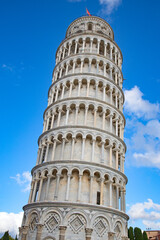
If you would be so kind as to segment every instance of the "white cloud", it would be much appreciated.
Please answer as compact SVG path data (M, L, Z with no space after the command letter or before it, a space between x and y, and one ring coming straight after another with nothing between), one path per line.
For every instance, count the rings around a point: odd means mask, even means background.
M156 229L160 229L160 222L155 222L143 220L142 222L145 226L147 228Z
M121 4L122 0L99 0L100 3L103 7L102 11L106 13L107 14L111 14L114 9L118 9L116 8Z
M18 213L16 214L14 213L0 212L0 232L1 234L4 233L4 232L9 230L9 232L12 236L16 236L14 235L18 234L18 229L21 225L22 222L23 212Z
M160 217L160 204L155 203L150 199L148 199L147 202L141 203L137 203L131 206L128 212L128 214L130 217L131 221L134 220L141 220L142 222L145 226L146 228L150 227L148 228L156 229L160 228L160 221L159 223Z
M158 103L154 104L149 102L148 100L144 100L143 98L143 94L137 86L135 86L130 90L125 90L124 92L125 96L125 100L124 109L129 115L134 115L139 118L149 119L156 118L160 112L159 104Z
M133 156L134 157L136 161L136 165L139 166L151 167L155 167L160 169L160 151L158 152L152 152L138 153L134 153Z
M127 146L128 150L127 154L129 155L129 161L134 165L140 167L140 166L147 167L155 167L160 169L160 123L159 119L160 113L159 103L151 103L147 100L143 100L143 94L137 86L136 86L131 89L124 91L125 95L125 99L126 99L124 107L124 112L127 117L126 120L126 127L125 131L126 139L125 139Z
M21 186L23 186L23 191L25 192L30 190L30 183L32 178L30 172L28 171L26 171L21 174L17 173L15 177L11 177L11 178L16 180L17 183Z

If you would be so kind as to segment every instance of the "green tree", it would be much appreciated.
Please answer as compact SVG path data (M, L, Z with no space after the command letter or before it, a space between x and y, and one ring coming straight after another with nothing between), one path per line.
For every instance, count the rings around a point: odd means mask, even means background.
M143 240L148 240L147 234L144 230L143 233Z
M9 240L9 231L7 231L7 233L6 231L1 239L4 240Z
M136 227L135 229L134 227L134 234L135 240L143 240L143 237L141 229Z
M133 227L129 227L128 232L128 237L131 239L129 240L134 240L134 238Z

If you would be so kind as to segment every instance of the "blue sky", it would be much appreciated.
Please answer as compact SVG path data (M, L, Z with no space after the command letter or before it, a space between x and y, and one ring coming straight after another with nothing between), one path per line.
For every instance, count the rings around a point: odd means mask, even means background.
M58 1L48 0L18 1L0 0L0 80L1 84L0 91L0 100L1 116L0 121L1 131L0 154L1 164L0 187L0 233L8 229L15 235L22 216L22 206L27 203L29 194L30 171L36 162L37 154L37 140L42 131L43 120L42 116L47 104L47 93L51 83L52 73L55 63L55 52L60 43L64 38L67 27L73 20L85 14L86 6L93 15L97 15L108 21L115 33L115 40L122 50L124 60L123 62L124 88L126 99L124 111L127 122L125 132L125 139L128 149L126 156L125 172L129 180L127 187L127 211L130 216L129 224L144 229L149 227L153 229L160 228L160 196L159 192L160 174L160 109L159 105L160 77L160 50L159 46L160 38L160 0L129 0L82 0L72 1L62 0Z

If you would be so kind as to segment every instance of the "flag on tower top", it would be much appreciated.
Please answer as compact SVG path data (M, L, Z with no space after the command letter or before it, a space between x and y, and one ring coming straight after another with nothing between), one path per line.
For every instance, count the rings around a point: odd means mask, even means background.
M86 12L90 17L91 15L87 8L86 9Z

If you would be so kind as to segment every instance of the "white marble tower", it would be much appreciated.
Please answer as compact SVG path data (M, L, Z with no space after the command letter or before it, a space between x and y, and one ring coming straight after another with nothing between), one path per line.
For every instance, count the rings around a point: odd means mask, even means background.
M122 54L120 49L114 41L114 34L112 29L106 21L98 17L90 16L85 16L77 19L71 23L67 30L65 38L57 49L56 56L56 65L53 72L52 84L49 89L48 96L48 106L44 113L44 126L43 131L38 140L39 149L36 166L32 170L32 179L30 195L28 204L24 206L24 216L20 233L20 240L123 240L128 239L127 221L128 217L125 212L125 196L127 179L124 173L124 165L126 146L123 140L125 121L123 114L124 95L122 90L123 76L121 71L122 63Z

